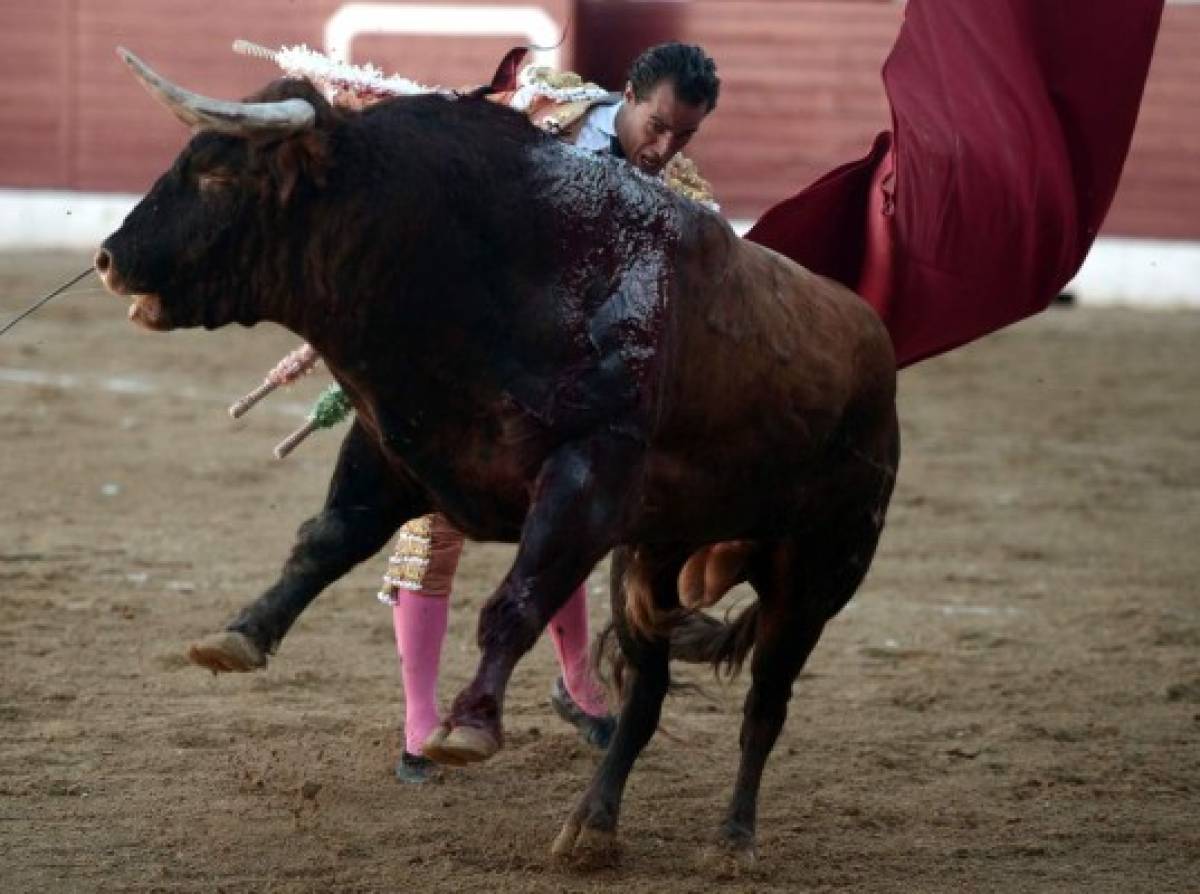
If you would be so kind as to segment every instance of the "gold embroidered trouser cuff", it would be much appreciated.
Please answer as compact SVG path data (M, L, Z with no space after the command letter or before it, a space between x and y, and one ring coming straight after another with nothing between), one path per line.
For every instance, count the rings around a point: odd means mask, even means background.
M400 589L433 597L445 597L449 594L462 550L464 537L440 514L435 513L412 520L401 527L379 594L380 601L394 605Z

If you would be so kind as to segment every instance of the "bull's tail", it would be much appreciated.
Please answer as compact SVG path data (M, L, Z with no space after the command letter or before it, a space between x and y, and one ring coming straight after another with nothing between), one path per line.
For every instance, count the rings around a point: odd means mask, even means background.
M759 616L759 604L755 601L730 621L723 621L698 612L684 614L670 631L670 658L690 664L711 664L717 675L731 679L739 673L755 642ZM627 681L627 661L620 648L613 623L609 622L597 638L592 660L598 676L609 689L615 703L623 703Z
M711 663L717 673L732 678L738 674L755 641L759 616L759 605L756 600L731 620L723 621L698 612L688 614L671 630L670 655L672 659L694 664Z

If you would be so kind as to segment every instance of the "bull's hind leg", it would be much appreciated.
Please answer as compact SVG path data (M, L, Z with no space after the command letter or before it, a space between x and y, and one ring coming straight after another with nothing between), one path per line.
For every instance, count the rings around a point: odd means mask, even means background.
M785 722L792 685L819 638L825 624L825 615L809 603L795 600L789 573L771 566L786 562L787 547L778 547L773 555L764 557L768 573L750 578L760 598L751 669L751 685L745 700L739 741L741 756L733 794L713 847L705 855L706 862L717 872L752 864L755 858L755 837L758 794L765 763Z
M713 848L707 856L717 869L754 862L758 794L766 761L785 722L792 685L817 642L827 621L845 605L864 579L882 528L882 508L871 504L844 521L824 520L825 529L785 541L757 561L749 579L759 595L759 611L751 668L751 685L744 704L744 717L740 735L741 757L734 790ZM890 492L889 483L883 495L883 507Z
M212 635L189 647L189 660L214 672L247 671L266 666L267 659L299 615L325 587L380 550L401 523L426 511L425 505L416 494L403 492L370 436L356 422L343 443L323 510L300 527L296 542L277 582L257 599L242 609L222 633Z
M629 774L638 756L656 730L669 683L669 638L667 634L645 634L631 630L626 586L631 565L629 547L614 551L612 562L611 598L614 627L623 653L629 664L629 677L624 688L626 696L614 737L587 789L564 824L552 847L552 854L588 867L613 862L617 856L616 833L621 798ZM659 613L679 608L676 581L685 554L657 561L647 556L643 549L637 560L639 575L649 587L653 606Z

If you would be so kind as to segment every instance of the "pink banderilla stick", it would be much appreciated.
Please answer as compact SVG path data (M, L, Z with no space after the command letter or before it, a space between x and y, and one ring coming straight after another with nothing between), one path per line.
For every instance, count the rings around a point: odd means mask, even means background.
M307 343L287 354L269 373L262 384L230 406L229 411L232 418L237 419L273 391L282 386L290 384L311 370L319 359L318 352Z

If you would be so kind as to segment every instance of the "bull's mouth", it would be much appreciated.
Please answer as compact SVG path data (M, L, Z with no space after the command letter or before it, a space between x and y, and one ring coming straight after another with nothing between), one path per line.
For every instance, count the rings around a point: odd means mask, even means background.
M127 315L130 321L144 328L155 331L163 331L170 328L165 312L163 301L159 294L150 292L137 292L130 288L126 280L114 268L111 255L107 249L101 248L96 257L94 266L106 290L115 296L132 300Z
M162 299L158 294L135 294L128 296L133 300L128 310L128 318L135 324L152 331L166 331L171 327L165 317Z

